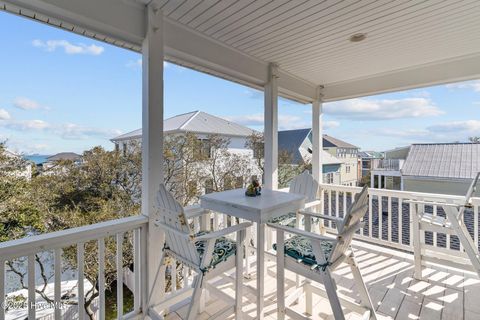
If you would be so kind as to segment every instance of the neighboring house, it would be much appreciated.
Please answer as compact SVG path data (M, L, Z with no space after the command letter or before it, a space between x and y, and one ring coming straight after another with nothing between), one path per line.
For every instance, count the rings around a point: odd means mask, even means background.
M258 154L246 146L247 139L256 131L249 128L210 114L199 111L194 111L188 113L177 115L164 120L164 131L165 137L172 135L180 135L188 133L193 133L208 146L208 139L210 135L215 134L229 139L228 151L235 154L244 156L251 159L251 168L255 175L260 176L261 172L254 160L259 157L263 157L263 154ZM110 140L115 144L115 150L126 154L134 145L137 146L141 143L142 137L142 128L116 137ZM247 183L250 177L235 177L235 187L242 187ZM211 188L211 184L208 180L205 184L205 192L208 193Z
M468 143L440 143L438 144L413 144L410 148L408 155L401 170L403 181L404 190L408 191L461 195L465 195L472 180L480 170L480 144ZM478 191L476 195L480 195Z
M385 159L378 163L372 173L372 186L388 189L418 192L460 195L465 195L472 180L480 169L480 144L468 143L438 143L436 144L414 144L410 146L391 150L385 152Z
M406 146L384 151L384 159L375 159L372 161L371 180L371 187L374 187L395 190L403 190L403 182L401 170L409 153L410 146Z
M350 144L326 135L323 135L323 143L324 149L322 155L323 169L322 167L323 177L323 182L328 183L348 185L357 185L357 161L356 154L358 148ZM301 162L310 162L312 151L312 138L311 129L305 129L286 130L278 132L278 146L279 152L286 151L292 155L292 164L298 164ZM342 158L336 157L337 151L342 155ZM356 150L353 151L349 150L352 148Z
M384 153L380 152L372 151L360 151L358 154L360 170L359 171L359 177L361 178L368 175L373 168L374 170L374 165L376 161L376 160L380 160L384 159Z
M356 186L358 183L358 153L359 149L358 147L346 142L328 135L323 135L323 148L329 153L339 159L342 163L340 174L341 180L342 185L352 186Z

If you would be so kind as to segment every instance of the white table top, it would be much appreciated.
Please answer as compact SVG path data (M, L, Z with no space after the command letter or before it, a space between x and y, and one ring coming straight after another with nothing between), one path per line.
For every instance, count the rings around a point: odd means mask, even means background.
M235 189L226 191L207 194L200 197L200 203L202 208L220 212L255 222L260 223L265 223L270 219L276 217L304 208L305 198L303 195L271 190L262 190L261 195L256 197L249 197L245 195L245 189Z

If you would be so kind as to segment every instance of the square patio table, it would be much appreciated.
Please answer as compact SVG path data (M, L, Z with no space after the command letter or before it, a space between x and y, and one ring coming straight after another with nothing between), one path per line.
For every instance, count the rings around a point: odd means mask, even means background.
M257 223L257 259L256 263L257 273L257 319L264 319L264 290L265 268L265 252L264 248L265 238L265 223L272 219L304 208L306 198L302 195L272 190L262 190L262 195L255 197L249 197L245 195L245 189L235 189L226 191L207 194L200 197L200 204L202 208L222 213L242 219Z

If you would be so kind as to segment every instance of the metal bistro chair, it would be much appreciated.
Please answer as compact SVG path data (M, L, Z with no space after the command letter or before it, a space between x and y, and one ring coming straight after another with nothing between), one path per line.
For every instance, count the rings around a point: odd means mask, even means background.
M322 296L326 296L329 300L336 320L341 320L345 319L341 303L347 308L362 314L364 319L376 319L375 310L355 259L354 254L350 246L355 232L361 228L363 224L361 221L368 209L368 188L364 187L362 191L355 196L355 202L351 204L343 219L304 211L299 212L309 218L314 217L332 221L336 223L338 233L336 237L325 236L291 227L270 223L269 226L277 230L277 242L274 247L277 251L277 299L278 319L282 320L286 315L294 319L310 319L289 308L289 304L297 299L300 294L306 293L306 310L308 314L312 315L312 293ZM338 293L332 273L344 261L350 266L356 288L360 295L361 303L357 303L350 298L342 296ZM293 292L291 296L285 298L285 269L289 270L306 278L301 287ZM323 284L324 288L320 288L311 284L311 280ZM285 233L293 234L294 236L285 240Z
M198 319L198 312L202 290L207 286L206 282L210 279L219 276L224 272L236 268L236 289L235 306L230 306L224 310L220 310L213 318L225 318L234 308L236 319L241 319L242 301L243 251L243 245L246 229L253 224L245 222L220 230L211 232L195 234L188 223L184 209L173 197L162 183L157 199L160 212L160 217L155 224L165 232L165 245L163 249L160 266L164 265L165 257L169 256L191 268L197 272L192 285L194 290L187 315L188 320ZM213 294L222 299L225 295L221 291L211 289ZM236 233L236 242L224 236ZM160 272L157 270L156 282ZM227 296L226 301L232 301Z

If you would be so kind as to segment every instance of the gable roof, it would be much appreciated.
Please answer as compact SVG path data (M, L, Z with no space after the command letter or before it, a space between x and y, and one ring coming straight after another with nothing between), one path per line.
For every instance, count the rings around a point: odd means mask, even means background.
M278 151L285 151L292 154L292 158L293 163L297 164L303 161L303 157L300 152L300 148L305 139L309 137L311 129L296 129L292 130L284 130L278 132ZM342 162L338 159L322 149L322 160L323 164L341 164ZM312 142L308 138L305 147L309 155L311 155L312 149Z
M64 153L59 153L55 155L51 156L47 158L47 161L55 161L68 160L73 161L81 159L81 156L78 154L70 152L62 152Z
M332 147L347 148L351 148L360 149L356 146L339 139L332 137L328 135L324 134L323 137L323 146L326 147Z
M436 177L441 178L473 179L476 173L480 171L480 144L466 143L446 143L442 144L413 144L401 171L403 175L408 176Z
M167 134L183 132L188 132L208 134L218 134L230 136L236 136L247 137L256 131L249 128L216 116L200 111L194 111L188 113L177 115L164 120L164 133ZM142 138L142 129L138 129L133 131L116 137L110 140L113 142Z

